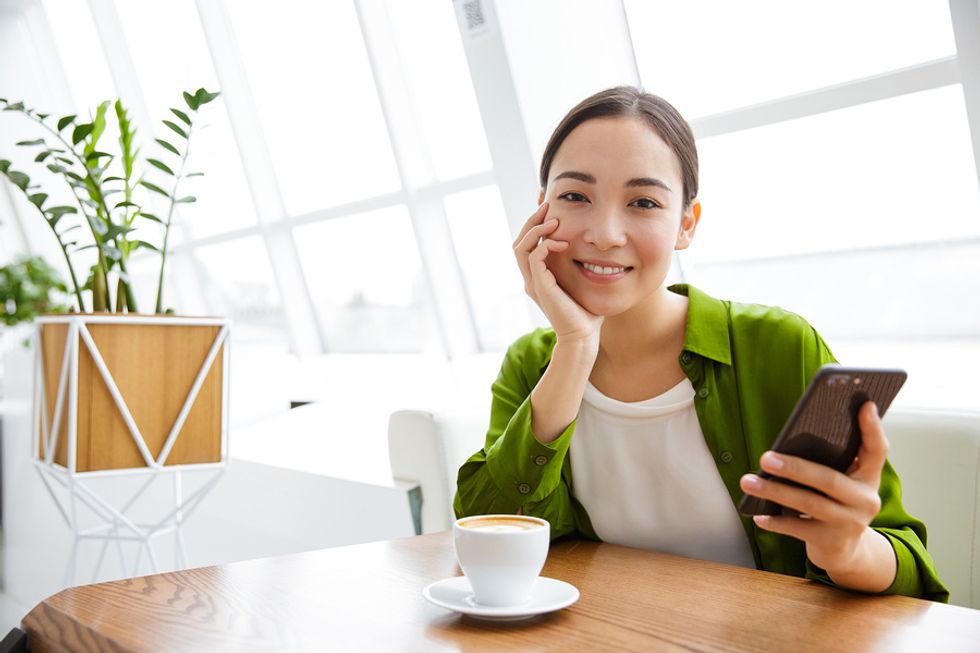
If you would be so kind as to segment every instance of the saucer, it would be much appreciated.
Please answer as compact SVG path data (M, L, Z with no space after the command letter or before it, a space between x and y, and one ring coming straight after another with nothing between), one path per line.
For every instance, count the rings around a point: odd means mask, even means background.
M424 598L435 605L479 619L499 621L507 621L524 619L537 615L558 610L574 604L580 597L578 589L569 583L547 577L537 577L528 600L521 604L514 606L493 607L480 605L474 601L471 585L465 575L437 581L424 588L423 593Z

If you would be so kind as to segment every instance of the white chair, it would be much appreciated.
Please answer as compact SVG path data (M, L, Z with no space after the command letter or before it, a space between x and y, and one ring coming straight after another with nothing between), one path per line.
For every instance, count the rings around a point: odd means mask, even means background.
M886 431L891 443L890 459L902 479L905 508L928 525L928 547L936 562L941 577L951 591L951 602L963 606L980 608L980 414L899 410L894 408L885 418ZM389 423L389 454L394 479L419 484L422 495L421 521L423 533L448 529L453 521L452 503L458 467L483 445L488 419L487 410L468 409L442 412L405 410L392 413Z

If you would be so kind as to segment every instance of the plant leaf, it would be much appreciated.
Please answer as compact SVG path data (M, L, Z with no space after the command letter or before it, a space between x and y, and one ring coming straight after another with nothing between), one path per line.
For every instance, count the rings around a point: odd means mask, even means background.
M74 145L77 145L89 135L93 132L95 126L91 123L85 123L80 125L76 125L72 135L72 141Z
M154 139L157 143L169 151L176 155L180 156L180 152L173 145L166 141L161 139Z
M22 172L13 170L9 170L6 174L12 183L17 186L22 190L26 191L30 181L29 176Z
M153 214L140 211L137 215L158 223L163 224L163 222L160 218Z
M45 150L37 155L34 160L37 162L42 162L53 153L49 150Z
M57 131L61 131L68 125L72 123L75 119L77 115L68 115L59 119L57 126Z
M44 193L37 193L29 196L29 201L39 208L42 208L45 200L47 199L48 195Z
M161 121L172 130L187 140L188 136L187 133L180 127L171 121L167 120Z
M186 196L179 199L175 200L175 203L193 203L197 201L197 198L193 196Z
M191 121L186 113L175 108L170 108L171 112L189 126L191 125Z
M60 156L56 156L55 159L69 166L74 164L74 160L66 157Z
M90 162L98 159L103 157L107 157L114 158L114 155L108 153L97 151L93 151L86 155L86 160Z
M143 248L150 249L157 252L161 251L158 247L146 241L141 240L133 241L134 248Z
M172 176L175 176L175 174L170 167L160 161L156 159L148 158L147 161L149 164L155 167Z
M117 238L118 236L123 235L135 230L134 227L124 224L113 224L108 229L105 235L106 239L112 240Z
M2 110L6 111L24 111L24 106L23 102L16 102L18 103L9 104Z
M198 108L199 104L196 96L192 95L185 91L183 93L183 97L189 108L196 112Z
M122 254L121 250L113 245L104 243L100 248L106 257L114 262L122 259Z
M33 140L25 141L19 141L14 145L21 146L31 146L38 145L46 143L43 138Z
M9 168L10 168L11 162L8 160L3 159L5 160L0 160L0 173L6 173Z
M114 181L124 181L126 180L122 178L117 176L108 176L110 177L105 177L102 181L106 183Z
M135 207L139 208L139 205L130 201L124 201L117 203L113 208L117 209L121 207Z
M192 172L187 174L183 176L185 176L185 178L193 177L197 177L204 176L205 173L201 172Z
M65 172L68 170L64 166L56 164L47 164L47 169L53 173L60 174Z
M195 94L195 98L197 101L199 107L205 104L209 103L218 97L220 93L216 92L215 93L211 93L207 91L203 88L199 88Z
M162 195L165 197L170 198L170 195L164 190L160 187L150 182L141 179L138 183L152 191Z

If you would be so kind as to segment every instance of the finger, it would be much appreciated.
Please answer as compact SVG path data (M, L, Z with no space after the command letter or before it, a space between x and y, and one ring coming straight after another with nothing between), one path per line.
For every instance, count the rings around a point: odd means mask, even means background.
M889 448L889 444L879 417L877 407L873 402L868 401L860 409L858 422L861 430L862 442L858 452L858 463L852 472L850 477L872 485L877 489L880 483L881 472L884 466Z
M853 517L848 512L846 507L829 498L809 489L794 487L774 480L764 479L753 474L746 474L740 480L740 487L747 494L765 499L768 499L821 521L836 522L853 521Z
M558 226L559 222L557 218L552 218L530 229L519 242L515 245L515 251L519 256L521 252L528 253L536 247L541 239L554 231Z
M868 484L850 477L827 466L798 457L767 451L760 459L762 469L770 474L802 484L820 491L842 504L852 506L870 509L874 506L867 505L869 492Z
M818 530L823 527L820 523L813 520L789 516L780 516L758 515L753 518L756 525L765 530L793 537L803 541L814 539L819 535Z
M516 248L518 244L524 237L531 228L543 222L549 207L549 202L543 202L524 224L514 241L514 247Z
M549 239L542 239L538 246L532 251L528 258L531 275L532 284L538 284L545 280L548 283L556 283L554 276L547 267L545 260L550 252L555 251L562 251L568 247L568 242Z

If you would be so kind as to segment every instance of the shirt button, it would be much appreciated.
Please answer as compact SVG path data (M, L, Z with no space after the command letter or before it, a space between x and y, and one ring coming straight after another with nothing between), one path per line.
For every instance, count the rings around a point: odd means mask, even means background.
M733 458L733 454L729 451L726 450L721 453L721 459L724 463L728 463L732 462Z
M548 462L548 458L543 455L539 455L534 458L534 463L539 466L543 466L544 465Z
M710 391L707 387L701 387L697 392L698 397L703 398L707 397L708 396Z
M530 493L531 491L531 487L529 484L525 483L521 483L518 487L518 489L520 493L525 495Z
M689 352L685 351L682 355L682 362L686 364L690 364L693 359L693 355Z

